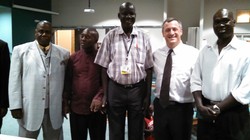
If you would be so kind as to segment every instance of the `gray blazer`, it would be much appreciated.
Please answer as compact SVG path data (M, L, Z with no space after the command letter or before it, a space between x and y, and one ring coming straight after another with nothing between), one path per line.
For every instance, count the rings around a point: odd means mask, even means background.
M46 70L43 63L39 47L37 45L36 41L23 44L14 47L12 55L11 62L9 81L9 94L10 110L22 108L24 113L23 119L17 121L20 123L18 124L23 126L30 131L34 131L39 129L43 120L45 108L45 101L46 89L44 88L46 85ZM52 125L54 129L59 129L62 125L63 120L62 111L62 96L64 84L64 79L66 63L69 57L69 52L63 48L51 43L50 53L51 57L50 61L49 80L49 112Z

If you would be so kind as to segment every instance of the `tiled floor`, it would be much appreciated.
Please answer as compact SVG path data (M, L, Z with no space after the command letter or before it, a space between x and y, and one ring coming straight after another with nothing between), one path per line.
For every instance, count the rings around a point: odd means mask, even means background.
M1 132L2 134L14 136L18 136L18 125L16 120L12 118L11 114L10 113L9 111L8 114L4 117L3 124ZM64 136L64 140L71 140L70 135L70 133L69 120L64 119L66 120L64 120L63 128ZM39 136L38 140L43 140L42 137L42 130L39 135Z
M8 113L4 118L3 124L1 132L2 132L2 134L6 135L17 136L18 134L18 125L16 120L12 118L11 114L10 113L9 111ZM70 131L69 120L67 120L65 119L63 124L64 140L71 140L70 133ZM42 137L42 131L41 131L39 136L38 139L39 140L43 140ZM108 127L107 125L106 140L108 140L109 139L108 134ZM125 140L127 140L127 129L125 129L126 133L125 134ZM196 137L194 136L192 136L192 140L196 140Z
M1 133L5 135L18 136L18 124L16 120L17 119L13 119L9 111L8 111L7 115L4 117L3 124L1 131ZM70 129L69 120L65 119L64 120L63 126L64 140L71 140L70 131ZM38 140L43 140L42 137L42 130L39 135ZM109 138L107 134L106 136L106 140L110 139ZM108 135L108 131L106 132ZM108 128L106 129L108 130Z

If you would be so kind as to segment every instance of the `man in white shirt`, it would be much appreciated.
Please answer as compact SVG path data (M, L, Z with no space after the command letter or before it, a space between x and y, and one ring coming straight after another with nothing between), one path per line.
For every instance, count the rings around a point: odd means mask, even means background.
M190 90L190 78L192 70L197 58L198 54L198 50L191 46L182 43L181 37L182 35L182 23L178 19L172 18L168 18L163 22L162 29L162 33L164 38L166 42L166 46L155 51L153 55L154 63L154 72L156 76L156 88L154 104L154 135L156 140L190 140L191 136L191 132L193 116L193 104L194 100ZM164 81L168 78L163 78L165 64L166 66L172 68L169 89L169 91L160 92L167 86L163 84L167 81ZM161 94L169 94L169 99L161 102L162 98ZM167 64L166 62L169 55L171 55L172 60L172 64ZM164 105L167 101L168 103L166 106Z
M250 102L250 44L241 40L237 39L234 33L235 20L232 12L226 9L220 9L213 15L213 24L214 32L218 38L217 42L212 46L208 45L203 48L200 53L196 63L194 69L191 79L191 89L194 96L198 112L198 120L197 139L202 140L213 140L217 139L224 140L250 140L249 116L248 105Z

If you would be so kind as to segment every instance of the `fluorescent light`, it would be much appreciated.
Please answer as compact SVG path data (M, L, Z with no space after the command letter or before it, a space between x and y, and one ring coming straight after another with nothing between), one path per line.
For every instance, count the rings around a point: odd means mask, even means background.
M87 8L89 9L84 9L84 12L87 13L95 13L95 10L93 9Z
M237 17L237 21L236 19L237 23L250 23L250 10L238 10L236 15Z
M90 0L88 0L88 8L84 9L84 12L87 13L95 13L95 10L90 8Z
M237 18L237 23L249 23L250 21L249 22L250 18L249 14L241 14L243 15L239 15Z
M12 7L14 8L26 10L31 11L37 12L50 14L55 15L59 15L59 13L51 11L40 9L30 7L24 6L13 4Z

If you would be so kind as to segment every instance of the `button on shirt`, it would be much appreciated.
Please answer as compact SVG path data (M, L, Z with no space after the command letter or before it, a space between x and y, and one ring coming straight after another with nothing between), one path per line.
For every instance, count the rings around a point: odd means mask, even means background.
M194 101L193 98L190 88L190 79L193 67L195 63L198 56L198 50L191 46L181 43L173 49L172 58L172 67L170 85L169 100L174 101L176 101L180 103L189 103ZM157 50L153 53L154 65L154 71L156 78L156 89L154 93L157 98L161 97L160 96L160 93L162 80L166 59L168 55L169 48L165 45L164 47Z
M109 32L105 37L95 59L95 63L102 66L103 67L107 68L107 73L109 77L110 78L118 83L123 84L133 84L137 83L146 77L146 69L153 67L153 63L151 46L150 41L147 35L140 30L134 27L130 37L127 37L127 36L124 32L121 27L117 27ZM125 64L125 62L127 54L127 50L128 50L129 50L130 44L132 40L132 37L134 37L128 56L128 64L131 64L131 73L129 74L121 74L121 66ZM127 44L126 46L125 43Z
M233 96L239 103L245 104L250 104L250 44L246 42L239 40L235 35L231 42L225 47L221 51L219 55L218 51L218 47L216 43L214 46L205 46L202 51L201 51L194 69L191 80L191 88L192 92L195 91L201 91L204 97L213 101L221 101L228 97L231 92Z
M45 69L43 78L44 76L45 80L45 83L41 83L44 85L42 85L44 90L45 90L45 98L41 99L44 100L45 100L45 108L48 108L49 106L49 86L50 82L49 84L50 67L50 62L51 58L49 57L51 57L49 52L51 51L50 49L50 45L46 46L45 48L48 54L46 56L43 50L44 48L43 46L39 45L39 44L36 40L36 43L39 47L40 49L38 50L40 54L42 60L43 66Z

